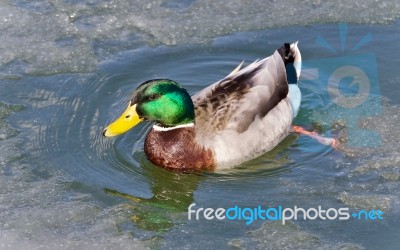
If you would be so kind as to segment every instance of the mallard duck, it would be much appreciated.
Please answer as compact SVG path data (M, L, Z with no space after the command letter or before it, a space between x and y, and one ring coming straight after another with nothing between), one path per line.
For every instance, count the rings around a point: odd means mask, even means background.
M179 171L192 171L211 170L231 167L255 158L271 150L290 133L292 122L298 112L301 100L301 93L297 83L301 69L301 55L296 42L292 44L285 44L268 57L254 62L243 68L241 63L226 77L207 87L191 97L185 89L177 83L168 79L156 79L147 81L139 85L134 92L127 108L120 117L103 130L103 136L110 137L120 135L145 120L156 122L148 133L144 143L144 151L148 159L154 164L167 169Z

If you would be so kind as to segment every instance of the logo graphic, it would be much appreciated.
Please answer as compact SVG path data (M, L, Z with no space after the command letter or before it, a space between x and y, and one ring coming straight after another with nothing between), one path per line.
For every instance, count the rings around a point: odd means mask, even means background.
M247 226L258 220L263 221L281 221L282 225L286 225L286 221L296 220L326 220L330 221L335 220L346 221L352 218L356 220L370 220L374 221L383 220L383 214L385 213L380 210L368 210L370 211L363 210L351 212L349 208L345 207L337 208L327 208L325 209L321 206L308 208L306 209L296 206L292 207L284 207L280 205L275 207L271 207L260 205L256 207L248 207L234 206L227 208L220 207L215 209L210 207L206 208L201 207L197 207L195 203L192 203L188 208L187 215L188 213L188 220L199 220L203 219L208 220L219 220L244 221Z
M363 118L378 115L382 112L376 58L373 53L367 53L357 54L358 50L368 43L372 41L372 35L369 33L365 35L350 49L346 49L346 40L348 28L347 24L339 24L339 35L341 52L334 48L330 43L320 36L317 37L315 41L318 45L332 53L334 57L308 61L303 62L302 81L305 85L312 86L313 89L318 89L319 100L318 107L313 112L313 119L320 123L328 126L332 125L335 121L341 121L345 124L347 139L347 146L351 148L370 147L375 147L381 144L380 136L378 133L360 125Z

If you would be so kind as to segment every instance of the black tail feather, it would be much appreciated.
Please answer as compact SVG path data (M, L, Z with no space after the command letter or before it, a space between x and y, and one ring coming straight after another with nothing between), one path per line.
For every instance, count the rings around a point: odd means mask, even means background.
M282 47L278 49L278 51L282 57L283 60L285 64L286 70L287 80L289 84L293 84L297 83L297 79L296 70L294 66L294 62L295 58L290 48L290 44L289 43L285 43Z

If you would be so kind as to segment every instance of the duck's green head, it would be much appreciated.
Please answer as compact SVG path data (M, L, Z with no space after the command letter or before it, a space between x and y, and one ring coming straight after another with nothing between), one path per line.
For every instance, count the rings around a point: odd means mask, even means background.
M194 106L190 96L185 89L180 86L175 82L167 79L155 79L143 83L136 89L128 106L124 113L116 120L105 128L102 134L107 137L115 136L123 133L134 127L143 120L155 121L164 127L171 127L194 122Z

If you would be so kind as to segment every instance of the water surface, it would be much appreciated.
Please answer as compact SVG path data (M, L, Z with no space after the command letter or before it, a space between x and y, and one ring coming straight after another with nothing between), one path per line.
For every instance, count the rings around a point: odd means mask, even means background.
M393 248L397 247L400 182L399 129L399 76L396 65L400 24L397 20L400 7L396 1L376 4L365 1L351 3L365 10L357 17L348 14L354 6L335 6L337 14L327 15L330 4L309 1L305 6L293 3L282 6L276 2L266 6L263 0L252 5L226 5L213 1L161 1L144 4L121 1L3 1L1 6L0 65L0 219L0 247L5 248L29 249L74 248L185 248L189 249L220 248L361 248ZM101 130L124 109L133 89L144 80L163 77L172 79L182 84L192 94L228 74L243 59L246 64L269 55L284 42L299 41L306 69L312 61L358 55L373 54L376 58L379 94L365 110L365 118L359 125L376 132L382 141L373 147L354 148L344 144L338 151L319 144L310 138L291 135L272 151L254 160L232 169L210 173L186 174L173 173L154 166L145 158L142 141L151 125L144 123L125 135L112 139L104 139ZM242 221L188 221L186 208L193 202L202 207L258 206L347 207L354 209L382 209L385 215L383 221L293 221L284 226L277 222L256 221L249 226ZM343 113L327 96L324 86L302 79L299 83L303 93L302 107L294 123L316 129L326 136L335 135L334 121ZM373 38L355 51L350 50L368 33ZM336 54L315 41L320 36L335 48ZM342 21L348 23L344 48L340 35ZM269 9L270 21L266 22L262 8ZM322 68L319 73L322 78L329 74ZM278 10L295 13L291 15L281 15ZM300 14L312 9L308 15Z

